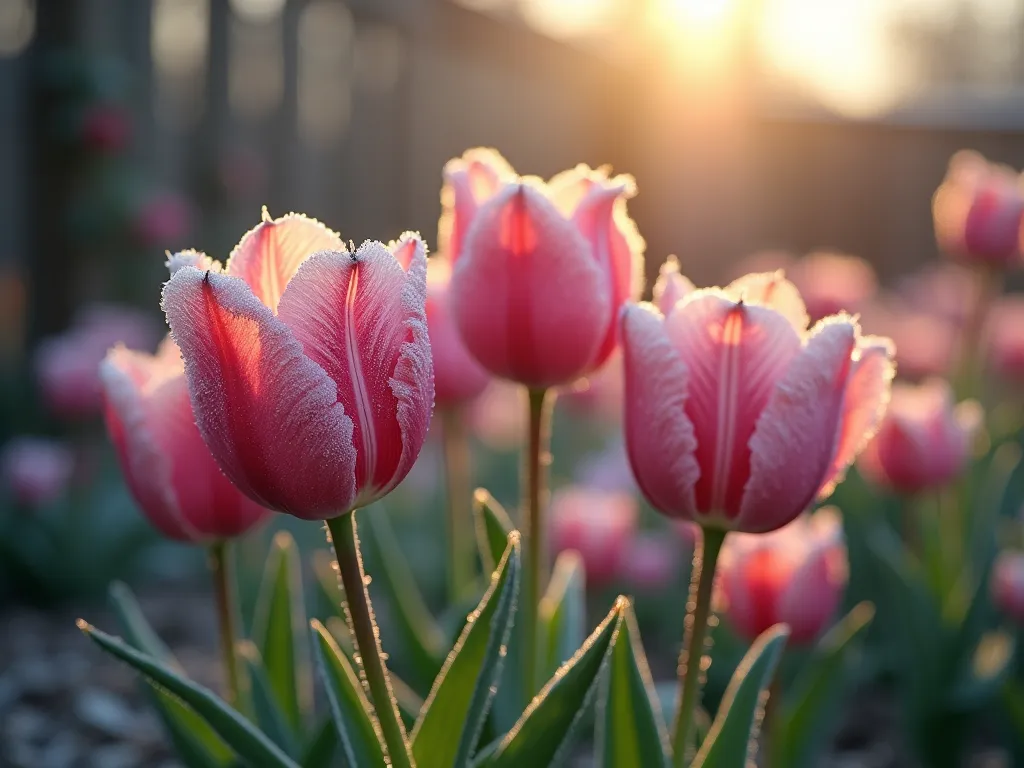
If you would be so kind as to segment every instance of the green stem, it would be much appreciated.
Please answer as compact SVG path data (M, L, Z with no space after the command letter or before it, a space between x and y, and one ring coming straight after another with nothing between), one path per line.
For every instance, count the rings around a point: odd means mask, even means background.
M782 764L780 760L781 755L776 754L780 749L780 736L781 718L783 709L781 677L774 675L769 687L769 696L764 708L764 714L761 725L761 747L762 761L760 762L761 768L779 768Z
M704 651L706 632L710 615L714 579L717 562L727 531L704 528L702 553L694 558L690 602L692 609L686 619L684 643L680 656L678 671L680 686L676 719L673 737L673 754L675 768L685 768L691 728L699 698L701 677L704 671L701 664Z
M470 505L472 491L469 444L462 413L458 408L440 409L448 507L446 523L449 564L448 569L448 581L449 603L454 604L461 599L473 579L473 524Z
M524 684L526 688L526 701L531 700L538 687L538 614L540 598L544 593L549 570L544 512L547 501L547 473L550 462L549 450L551 415L554 399L553 392L548 389L529 389L528 394L528 440L524 471L524 496L526 507L524 531L527 544L527 571L524 583L524 608L522 612L524 639Z
M365 677L388 752L389 765L399 768L412 768L405 731L397 710L397 705L383 658L376 625L367 589L356 528L355 511L326 521L338 563L349 621L358 648L358 660Z
M232 571L232 553L227 541L220 541L211 545L209 551L210 570L213 576L216 608L219 625L219 637L226 684L228 702L238 709L241 702L241 692L239 668L239 660L236 652L237 630L237 598Z
M994 269L980 266L975 273L975 293L974 301L966 321L961 341L961 395L966 398L974 398L983 402L985 377L985 355L984 334L987 320L992 305L1002 292L1002 275Z

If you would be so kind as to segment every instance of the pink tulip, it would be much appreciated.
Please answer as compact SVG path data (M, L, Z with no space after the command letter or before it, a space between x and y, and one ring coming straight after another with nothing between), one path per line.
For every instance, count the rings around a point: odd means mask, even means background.
M663 532L649 531L642 531L635 534L629 542L620 566L622 579L638 590L648 592L658 591L669 586L674 582L679 570L680 558L680 548L671 536L666 536Z
M247 495L267 507L307 519L338 516L373 502L393 489L409 472L425 440L433 402L433 372L426 323L426 252L419 236L409 233L389 246L368 240L354 252L347 251L339 236L314 220L293 214L272 221L264 212L264 220L240 240L222 273L217 264L194 252L171 258L172 277L164 288L163 304L173 335L181 349L198 426L213 455L230 479Z
M877 434L864 451L858 463L863 474L875 483L903 493L913 493L947 484L964 469L970 457L973 438L982 421L982 412L978 403L970 399L955 406L949 383L941 379L931 379L919 385L897 383L892 389L891 402Z
M8 442L0 456L0 471L5 485L18 503L30 507L41 507L57 499L65 492L74 472L74 458L71 449L58 441L33 437L20 437Z
M622 316L626 385L625 432L632 469L643 492L654 507L668 516L696 521L702 526L763 533L784 525L806 509L816 497L829 494L876 427L884 410L893 373L891 343L886 339L861 336L856 321L845 314L825 319L807 331L808 317L797 290L778 273L748 275L726 287L693 292L665 317L652 305L628 305Z
M948 253L967 262L1003 267L1019 262L1021 255L1021 231L1024 220L1024 188L1018 175L1007 167L989 163L976 152L962 151L951 158L946 177L935 194L933 203L936 237L941 248Z
M988 318L987 339L988 360L993 370L1008 379L1018 382L1024 381L1024 298L1020 294L1004 297L992 307Z
M452 317L448 290L451 267L446 259L430 258L427 271L427 286L426 313L434 370L435 401L439 407L456 406L474 399L485 389L490 380L489 375L467 351Z
M536 388L565 385L603 365L617 345L617 312L625 301L638 295L642 285L643 241L626 211L626 200L636 192L631 176L608 177L606 171L581 165L548 181L514 176L494 152L486 152L487 163L479 159L483 150L472 150L461 159L450 162L446 168L446 214L441 229L450 232L442 241L454 264L451 286L452 306L458 328L471 354L494 375Z
M687 278L681 274L679 262L674 256L670 256L659 269L659 276L653 288L653 302L663 315L667 315L677 303L696 290L695 285Z
M70 419L89 417L99 413L102 407L102 396L99 375L99 366L109 348L119 343L138 348L152 349L156 342L158 334L155 324L148 316L134 309L107 304L95 304L87 307L78 315L69 331L42 341L36 352L34 365L43 398L49 410L57 416Z
M719 595L723 604L723 612L732 627L749 641L776 623L787 623L791 630L791 643L809 644L828 626L840 602L847 580L847 556L840 516L835 508L826 508L814 514L797 518L784 527L767 535L733 535L726 540L719 563Z
M580 553L585 567L588 585L598 588L607 584L619 574L622 561L637 521L638 512L635 498L626 494L609 493L580 486L569 486L558 490L552 497L550 513L552 551L576 550Z
M110 351L101 367L107 428L118 455L127 483L141 509L156 528L169 538L197 543L217 540L240 535L261 521L268 511L241 494L223 474L202 439L195 423L182 361L177 346L169 339L163 343L155 356L118 347Z
M877 289L877 280L874 270L869 263L859 257L825 251L809 253L786 270L786 274L800 292L812 321L842 312L856 313L871 299Z
M1000 553L996 560L992 571L990 588L993 601L998 609L1005 615L1019 624L1024 624L1024 552L1007 550Z

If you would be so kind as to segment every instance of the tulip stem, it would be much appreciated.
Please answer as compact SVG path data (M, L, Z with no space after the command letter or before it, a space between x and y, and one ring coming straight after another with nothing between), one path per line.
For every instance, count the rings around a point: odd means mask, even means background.
M237 709L241 703L241 693L239 667L239 660L236 652L237 630L237 595L232 571L233 561L232 550L227 541L218 541L210 546L209 555L209 566L213 577L216 607L219 625L219 637L226 684L228 702Z
M538 642L538 614L540 599L545 590L548 574L546 536L547 532L544 511L547 501L547 473L550 462L551 415L554 398L550 389L528 389L528 442L524 468L526 509L525 526L528 568L524 586L524 601L526 609L522 613L524 620L524 683L527 689L526 701L532 699L540 681L537 680Z
M675 768L685 768L691 729L699 698L701 678L705 671L702 664L707 626L710 618L714 578L719 555L726 536L726 531L704 528L701 554L694 556L688 614L685 623L684 640L679 659L678 674L680 683L676 718L673 736L673 760Z
M454 605L463 595L473 578L473 524L471 516L470 502L472 494L469 444L461 410L457 408L440 409L446 480L447 510L448 578L449 602Z
M396 768L411 768L412 762L409 755L407 738L397 710L397 705L383 657L374 616L367 588L356 528L355 511L326 521L338 563L350 628L355 638L358 651L358 657L387 749L390 765Z

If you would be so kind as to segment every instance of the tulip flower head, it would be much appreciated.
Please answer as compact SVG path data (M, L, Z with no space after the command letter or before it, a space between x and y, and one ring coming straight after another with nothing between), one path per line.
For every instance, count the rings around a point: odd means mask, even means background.
M696 290L695 285L681 273L678 259L670 255L660 268L659 275L653 289L653 302L663 315L667 315L677 303Z
M1024 625L1024 552L1007 550L1000 553L994 564L991 579L991 596L997 608L1005 615L1017 623Z
M638 512L635 498L626 494L605 492L578 486L570 486L558 490L551 499L551 543L553 551L575 550L580 553L585 567L588 584L595 587L606 585L619 574L621 564L636 524Z
M1024 381L1024 297L1016 295L1004 297L992 307L988 318L987 339L987 355L990 366L996 372L1007 379L1018 383Z
M837 510L827 507L814 514L799 517L782 528L765 535L734 535L726 539L719 563L719 596L731 627L746 639L753 640L762 632L779 622L789 624L792 643L809 644L829 625L840 602L847 580L847 556L841 521Z
M356 250L348 250L338 235L312 219L293 214L272 221L264 211L264 220L242 238L223 270L206 256L192 252L171 257L172 276L163 291L163 304L174 338L181 349L198 428L222 469L245 494L265 506L309 520L340 516L386 495L407 475L424 443L433 404L433 368L426 324L426 250L418 235L408 233L389 246L369 240Z
M866 477L877 484L902 493L913 493L945 485L959 475L969 461L973 438L982 421L982 409L976 401L969 400L955 405L950 385L944 379L931 379L919 385L899 383L893 386L890 405L877 434L862 454L858 466Z
M451 270L449 262L445 259L431 258L428 265L427 280L426 315L434 369L435 400L439 407L456 406L474 399L483 392L490 380L490 376L468 352L452 318L448 288Z
M14 499L20 504L30 507L41 507L59 498L67 488L74 471L74 457L69 447L57 441L33 437L20 437L8 442L0 455L0 476Z
M664 316L651 304L627 305L621 318L626 379L625 434L632 470L644 495L662 514L725 530L764 532L784 526L808 507L815 498L829 494L877 426L887 401L893 371L891 343L887 339L861 336L856 321L845 314L824 319L808 330L808 317L798 291L778 273L751 274L725 287L692 292Z
M109 352L100 369L105 398L105 415L108 432L116 450L126 481L136 501L151 523L164 535L175 540L205 543L241 535L264 519L269 512L242 494L221 471L199 433L195 423L182 361L177 346L168 338L154 355L118 346Z
M553 177L548 183L532 177L517 177L494 151L474 150L446 165L445 214L442 218L443 246L454 264L451 284L452 310L468 351L492 374L535 388L565 385L600 367L617 347L617 309L641 291L643 241L626 211L626 200L636 192L631 176L608 177L607 171L582 165Z
M1024 220L1024 187L1018 174L1008 167L989 163L976 152L962 151L951 158L946 177L934 196L933 203L936 237L941 248L948 253L966 262L1007 268L1021 259L1021 231Z

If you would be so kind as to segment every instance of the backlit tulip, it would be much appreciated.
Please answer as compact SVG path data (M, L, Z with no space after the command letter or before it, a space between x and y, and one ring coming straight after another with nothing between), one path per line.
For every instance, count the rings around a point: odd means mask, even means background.
M431 258L428 265L427 279L426 315L434 368L435 403L440 407L459 405L475 398L485 389L490 379L487 373L467 351L453 320L450 307L448 287L450 276L450 265L446 259Z
M1024 381L1024 297L1017 295L1005 297L992 307L988 318L987 339L987 356L992 369L1008 379L1018 382Z
M951 388L945 380L931 379L919 385L899 383L893 386L889 407L876 436L865 449L858 463L860 470L873 482L903 493L912 493L947 484L963 471L970 456L972 440L983 419L979 403L969 400L955 405Z
M812 321L842 312L857 313L873 295L877 288L877 280L873 267L862 258L835 252L819 251L810 253L785 270L786 275L799 290Z
M389 246L369 241L350 253L337 234L313 220L293 214L273 221L268 217L243 237L222 271L206 257L193 253L171 258L172 276L164 288L163 305L175 340L181 348L198 427L218 463L241 490L265 506L308 519L338 516L373 502L393 489L411 469L426 436L433 402L433 371L425 317L426 253L419 236L409 233Z
M6 444L0 456L0 476L11 495L18 503L30 507L42 506L60 497L66 489L74 471L74 457L69 447L55 440L33 437L18 437Z
M735 535L727 538L719 563L719 593L726 617L731 627L749 641L776 623L787 623L791 630L790 642L806 644L814 640L830 623L840 602L847 580L847 556L840 516L834 508L828 508L811 515L798 518L782 528L767 535Z
M514 176L496 153L486 152L487 163L479 159L482 150L473 150L446 167L446 185L447 249L454 263L451 285L452 310L469 352L492 374L538 389L567 384L603 365L617 345L617 312L625 301L638 295L642 285L643 241L626 211L626 200L635 193L634 181L625 175L609 178L605 170L580 165L545 182L538 179Z
M993 601L998 609L1005 615L1019 624L1024 624L1024 552L1007 550L1000 553L995 562L991 577L991 593Z
M197 543L214 541L240 535L261 521L268 511L243 495L223 474L202 439L195 423L182 361L177 347L168 338L155 355L129 350L120 346L110 351L102 364L100 373L104 390L106 424L128 485L141 509L156 528L169 538Z
M696 290L694 284L681 273L679 262L674 256L670 256L659 269L659 276L653 288L653 302L663 315L667 315L677 303Z
M638 512L635 498L627 494L611 493L579 486L570 486L558 490L552 497L550 516L552 551L557 552L571 549L579 552L584 562L588 585L599 587L607 584L618 575L622 561L636 524Z
M884 410L893 373L891 343L886 339L861 336L855 319L844 315L827 318L807 331L807 313L795 288L778 273L748 275L726 287L693 292L665 317L651 304L628 305L622 314L623 342L626 377L625 434L631 465L643 493L654 507L668 516L696 521L705 527L752 532L771 531L796 518L816 497L829 494L876 427Z
M948 253L965 261L1004 267L1020 261L1021 252L1021 230L1024 219L1024 190L1019 175L1007 167L990 163L975 152L962 151L952 157L946 177L934 196L933 203L936 236L940 247Z

